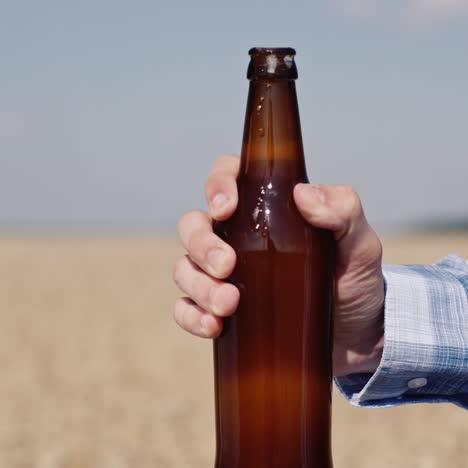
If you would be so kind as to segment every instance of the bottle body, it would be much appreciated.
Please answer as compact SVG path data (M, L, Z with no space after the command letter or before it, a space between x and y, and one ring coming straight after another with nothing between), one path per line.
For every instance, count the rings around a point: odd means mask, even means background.
M238 264L229 280L240 289L240 303L235 314L225 319L221 336L214 340L215 389L217 443L216 468L332 468L330 441L331 409L331 382L333 238L330 232L313 228L301 218L293 199L293 188L298 183L307 181L302 153L302 142L290 142L288 138L277 138L289 124L275 120L294 84L268 83L251 83L241 166L238 182L239 201L237 210L229 220L214 224L215 232L236 250ZM256 115L259 102L263 104L266 116ZM298 115L290 118L299 125ZM287 120L288 109L280 118ZM295 131L286 132L294 137Z

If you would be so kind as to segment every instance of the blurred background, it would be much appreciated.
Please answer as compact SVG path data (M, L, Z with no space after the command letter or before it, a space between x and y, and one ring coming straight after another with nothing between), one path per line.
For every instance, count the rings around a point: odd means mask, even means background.
M297 83L309 177L316 182L353 184L361 195L369 219L383 237L386 262L429 263L453 251L468 258L468 87L468 0L322 0L314 2L243 1L45 1L0 2L0 366L0 467L43 468L204 468L214 463L214 417L211 343L185 335L171 322L172 305L178 294L171 280L172 264L182 252L176 241L175 224L185 210L204 207L203 184L212 162L222 153L239 153L248 84L245 76L250 46L295 46L300 78ZM438 467L467 468L468 418L463 410L449 405L419 405L381 410L352 408L335 392L333 437L336 468Z

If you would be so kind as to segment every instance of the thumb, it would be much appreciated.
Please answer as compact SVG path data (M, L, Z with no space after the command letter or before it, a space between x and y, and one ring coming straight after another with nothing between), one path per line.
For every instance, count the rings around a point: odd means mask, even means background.
M297 184L294 190L294 198L299 211L306 221L315 227L333 231L337 243L339 263L343 266L353 263L367 264L381 261L382 247L378 236L368 223L363 210L361 200L355 190L349 186L308 184Z

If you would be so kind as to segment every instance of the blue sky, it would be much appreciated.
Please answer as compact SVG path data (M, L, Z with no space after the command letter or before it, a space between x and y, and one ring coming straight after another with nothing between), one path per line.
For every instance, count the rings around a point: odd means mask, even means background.
M204 206L203 181L217 154L239 152L248 83L245 76L250 46L295 46L300 78L297 84L310 180L320 182L353 184L360 192L370 220L381 228L404 228L427 220L467 218L468 212L468 2L464 0L338 0L290 3L274 1L200 2L118 1L0 2L0 225L91 226L133 229L172 229L179 215L187 209Z

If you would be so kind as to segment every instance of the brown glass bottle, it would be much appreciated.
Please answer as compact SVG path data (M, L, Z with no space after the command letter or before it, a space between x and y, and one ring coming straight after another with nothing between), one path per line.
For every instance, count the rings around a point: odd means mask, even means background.
M333 257L333 238L330 232L313 228L300 216L293 199L293 187L300 182L307 182L295 85L297 74L293 49L256 49L249 51L251 59L248 71L250 83L238 184L239 202L237 210L228 221L215 223L215 232L235 249L237 256L236 268L229 280L239 288L241 295L238 309L232 317L224 319L223 334L214 341L216 418L217 441L216 468L332 468L330 443L332 326L331 321Z

